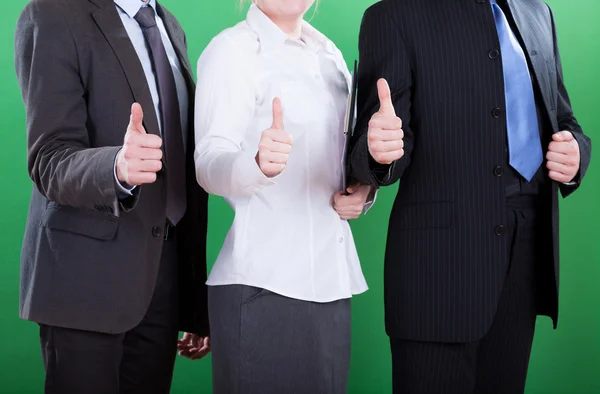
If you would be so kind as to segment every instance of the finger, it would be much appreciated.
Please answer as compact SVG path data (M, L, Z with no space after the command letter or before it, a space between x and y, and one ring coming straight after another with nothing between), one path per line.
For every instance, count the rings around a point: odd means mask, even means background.
M161 160L163 156L163 153L161 149L151 148L143 148L138 146L132 145L134 146L127 145L123 150L123 156L127 161L136 160Z
M191 357L192 360L198 360L204 358L210 351L210 349L206 348L208 349L198 351L194 353Z
M557 182L566 183L570 181L571 181L572 177L570 180L569 177L559 172L553 171L549 171L549 178Z
M192 339L191 343L192 342L193 347L197 349L201 347L202 338L196 335L193 335Z
M340 213L349 214L354 213L352 212L362 211L364 207L364 204L360 202L349 205L343 206L342 206L335 208L336 212Z
M134 103L131 108L131 114L130 119L129 130L142 134L147 134L143 126L143 111L141 105L137 103Z
M145 172L156 173L162 169L162 161L158 160L137 160L130 164L129 170L130 174L135 173L147 173Z
M374 154L373 157L378 163L383 164L390 164L397 160L398 160L403 157L404 153L404 149L401 150L389 152L379 153Z
M548 161L552 161L560 163L565 164L569 161L569 155L563 153L548 151L546 155L547 162Z
M178 343L183 344L187 344L189 341L189 337L190 339L191 334L186 332L187 333L184 333L181 339L179 339Z
M567 176L574 171L568 166L564 165L564 164L552 161L548 161L547 163L547 167L549 170L561 173Z
M268 140L262 141L259 145L259 150L288 154L290 153L292 149L291 145L284 143L278 142L271 139L266 139Z
M377 86L380 105L379 113L387 115L391 115L395 116L395 110L393 106L390 89L388 84L385 79L382 78L377 81Z
M128 177L127 183L133 186L137 186L145 184L150 184L155 182L157 178L156 172L138 172L136 173L130 173Z
M561 142L566 142L570 141L574 139L574 137L572 133L567 131L562 131L555 133L551 136L554 141Z
M272 105L273 111L273 120L272 127L270 128L277 130L282 130L284 129L283 122L283 109L281 101L277 96L273 101Z
M402 129L402 123L401 119L395 116L374 116L369 122L369 128L373 129L394 130L398 130Z
M552 141L549 145L549 151L559 153L569 154L573 154L576 153L575 147L569 142L560 142Z
M358 218L361 215L362 211L363 210L359 211L354 210L356 211L351 211L337 212L340 217L341 218L345 220L350 220Z
M261 163L260 167L264 174L272 177L280 174L285 169L286 165L284 164L280 164L268 162L263 162L265 163Z
M291 149L291 147L293 140L292 135L282 130L273 130L276 131L268 135L274 143L275 142L289 145Z
M140 138L140 146L145 148L160 149L162 146L162 138L156 135L152 134L146 134Z
M402 129L387 130L378 128L369 129L369 133L368 137L370 141L398 141L404 139L404 133Z
M333 204L334 208L337 206L339 206L344 197L344 193L340 191L340 192L335 193L333 197Z
M262 161L271 163L280 164L284 164L284 165L288 162L289 156L288 154L268 151L263 151L265 152L260 152L260 157Z
M387 141L383 141L375 141L370 143L370 149L377 152L382 153L398 151L404 149L404 144L403 140Z

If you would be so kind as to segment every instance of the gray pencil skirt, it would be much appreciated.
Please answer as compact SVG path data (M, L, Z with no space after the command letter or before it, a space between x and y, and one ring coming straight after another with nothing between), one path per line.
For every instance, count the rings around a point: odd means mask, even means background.
M328 303L315 303L288 298L263 289L241 285L209 286L208 294L212 352L213 393L218 394L346 394L350 361L351 315L350 300L346 299Z

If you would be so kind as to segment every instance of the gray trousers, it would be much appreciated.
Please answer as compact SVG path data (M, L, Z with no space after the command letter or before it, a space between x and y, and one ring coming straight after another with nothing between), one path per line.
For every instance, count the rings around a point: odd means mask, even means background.
M208 294L212 352L213 388L215 394L346 394L350 361L351 317L350 299L346 299L328 303L315 303L288 298L263 289L240 285L210 286Z

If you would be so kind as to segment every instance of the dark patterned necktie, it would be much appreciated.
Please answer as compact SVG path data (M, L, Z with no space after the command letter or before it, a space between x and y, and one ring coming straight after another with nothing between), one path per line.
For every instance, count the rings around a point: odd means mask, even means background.
M141 8L135 17L143 32L149 50L158 89L162 122L162 137L164 142L167 192L167 219L171 225L175 226L184 215L186 208L185 162L179 104L175 80L173 73L156 21L155 12L151 6Z

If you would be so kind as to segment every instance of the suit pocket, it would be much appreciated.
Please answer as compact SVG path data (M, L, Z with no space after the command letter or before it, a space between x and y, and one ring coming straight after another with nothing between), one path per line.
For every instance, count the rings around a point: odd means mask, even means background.
M241 305L244 306L249 304L253 301L262 296L269 293L268 290L257 287L245 285L242 285L242 298Z
M392 229L401 231L437 228L449 228L453 220L454 210L453 202L447 201L442 202L432 202L405 204L395 207L391 215L390 226Z
M101 240L110 240L114 239L119 225L117 217L108 213L82 208L78 208L50 203L47 207L42 218L41 226L52 229L81 235Z

